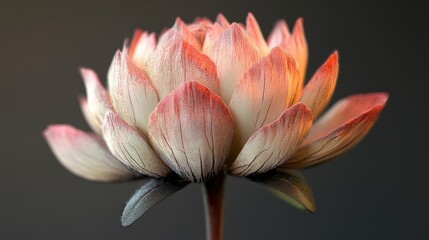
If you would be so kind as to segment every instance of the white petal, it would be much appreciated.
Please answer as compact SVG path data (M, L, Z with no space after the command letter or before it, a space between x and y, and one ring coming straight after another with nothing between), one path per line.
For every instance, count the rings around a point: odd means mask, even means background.
M130 46L129 53L128 53L130 57L133 61L135 65L142 69L145 69L145 64L149 56L152 54L156 47L156 38L155 33L149 33L145 31L141 31L139 29L135 31L133 39ZM127 51L122 51L125 52Z

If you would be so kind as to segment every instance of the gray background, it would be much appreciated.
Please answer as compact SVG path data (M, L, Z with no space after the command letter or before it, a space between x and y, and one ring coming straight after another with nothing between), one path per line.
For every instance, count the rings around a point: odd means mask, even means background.
M0 1L0 115L0 239L170 239L202 239L204 235L204 222L200 186L193 185L173 196L152 210L132 228L122 228L119 219L124 203L138 186L138 182L118 184L100 184L87 182L72 175L58 164L40 134L49 123L70 123L80 128L88 129L78 107L77 96L84 93L84 87L77 70L79 66L91 67L104 77L116 49L121 47L124 37L131 36L136 27L159 32L165 27L172 25L176 16L180 16L187 22L198 16L215 17L216 13L222 12L231 20L243 22L248 11L253 11L267 35L276 19L285 18L291 25L297 17L303 16L310 50L309 75L337 48L340 54L340 74L334 100L355 93L377 91L390 91L391 98L374 129L360 145L339 160L303 172L313 188L318 210L313 214L297 210L275 198L263 188L243 179L229 178L227 185L225 239L427 239L428 195L427 121L428 57L428 9L421 3L414 1L264 1L88 1L77 0L73 1Z

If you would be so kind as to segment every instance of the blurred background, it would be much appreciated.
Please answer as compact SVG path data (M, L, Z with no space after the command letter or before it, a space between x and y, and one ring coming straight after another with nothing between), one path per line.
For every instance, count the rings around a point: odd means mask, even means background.
M101 184L84 181L67 172L56 160L40 134L49 123L69 123L81 129L88 129L78 106L77 96L84 93L84 87L78 72L79 65L94 68L104 80L114 52L122 46L124 38L132 35L135 28L158 32L174 23L176 15L188 22L201 15L214 19L219 11L232 21L244 21L249 10L254 13L266 36L277 19L286 19L290 27L299 16L304 17L306 33L310 51L308 77L336 48L340 55L340 74L333 102L352 93L387 91L391 97L377 124L361 144L339 160L303 172L312 187L318 210L313 214L295 209L276 198L260 186L242 179L229 178L227 183L224 239L427 239L427 219L429 214L428 169L428 105L427 96L429 88L428 63L429 21L424 1L252 1L142 1L75 0L71 1L16 1L0 2L0 130L0 239L203 239L205 235L201 185L192 185L161 203L130 228L121 228L120 217L126 201L139 186L139 182L116 184Z

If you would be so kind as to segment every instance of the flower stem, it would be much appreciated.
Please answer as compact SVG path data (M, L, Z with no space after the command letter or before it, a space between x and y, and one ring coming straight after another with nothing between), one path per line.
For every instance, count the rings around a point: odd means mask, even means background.
M224 192L225 174L221 173L210 181L206 182L204 185L204 199L205 203L206 225L206 232L207 240L222 240L223 211L224 197Z

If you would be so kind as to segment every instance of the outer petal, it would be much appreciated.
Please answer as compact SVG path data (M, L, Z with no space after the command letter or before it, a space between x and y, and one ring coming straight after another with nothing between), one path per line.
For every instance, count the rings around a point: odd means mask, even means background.
M106 111L112 108L108 93L107 92L99 80L98 76L93 70L86 68L80 68L80 72L83 78L86 90L87 96L87 100L82 102L81 99L81 107L85 117L90 125L94 132L101 134L101 126L103 121L104 115Z
M147 62L147 67L149 75L158 92L161 99L186 81L197 81L207 87L216 94L219 93L219 83L216 72L216 67L212 61L206 56L182 39L181 35L174 30L170 30L164 34L156 50L152 55Z
M296 101L298 100L301 94L302 89L306 71L308 58L308 48L304 32L303 23L303 19L299 18L296 22L291 36L286 46L286 50L293 54L298 62L301 76L301 80L299 83L299 87Z
M183 40L187 42L189 44L195 47L196 49L201 50L202 48L202 42L199 41L189 29L187 25L178 17L177 16L174 26L171 28L177 31L181 35Z
M287 168L300 168L309 167L331 159L349 150L363 138L369 131L376 121L388 98L388 94L384 93L366 94L354 95L341 100L336 104L316 122L310 133L294 156L283 166Z
M112 112L107 112L103 126L103 136L108 147L114 156L127 166L140 173L152 177L166 177L171 171L158 156L143 136L139 132L128 125L116 114Z
M333 94L335 87L338 75L338 70L339 66L338 61L338 53L335 51L321 67L320 67L304 89L300 102L304 103L311 109L313 114L313 118L317 118L318 115L324 110L326 106L329 102Z
M44 135L51 149L62 165L71 172L78 176L88 180L104 182L119 181L128 179L134 176L134 173L129 170L112 156L101 140L93 134L86 133L68 125L51 125L44 131Z
M142 69L145 69L145 63L150 55L152 54L156 47L156 38L155 33L148 33L148 32L137 29L134 34L134 35L129 51L129 55L135 65Z
M258 46L260 54L263 56L267 55L270 51L258 23L256 19L252 13L248 13L248 15L246 21L246 29L249 34L253 39L256 45Z
M303 103L299 103L284 112L279 119L272 123L263 127L256 132L252 136L247 142L238 156L229 169L232 175L237 175L244 176L263 173L275 168L283 163L297 150L299 145L311 128L312 122L312 115L310 110Z
M185 179L195 182L200 182L212 177L224 169L224 163L229 153L233 135L233 119L228 109L223 103L221 99L204 86L196 82L187 82L162 100L154 111L150 116L149 131L149 135L155 149L164 161L178 174Z
M144 71L133 64L131 60L123 53L117 51L110 67L108 75L109 89L114 109L119 115L123 119L130 125L136 127L143 132L147 134L147 127L149 115L156 106L158 102L158 97L156 91L153 87L148 77Z
M249 68L237 85L232 96L229 106L233 114L236 123L234 141L234 146L240 149L252 134L262 126L275 120L281 115L293 98L293 94L289 88L288 82L293 81L294 78L300 78L295 59L282 48L275 48L269 55L261 59L261 61Z
M271 49L278 46L285 48L288 41L290 37L290 32L286 22L283 20L277 22L268 38L268 45L270 49Z
M249 36L238 24L233 23L219 38L213 46L209 55L216 65L220 83L220 95L225 103L229 103L233 91L237 83L242 77L245 71L255 63L258 61L259 57L258 49Z

